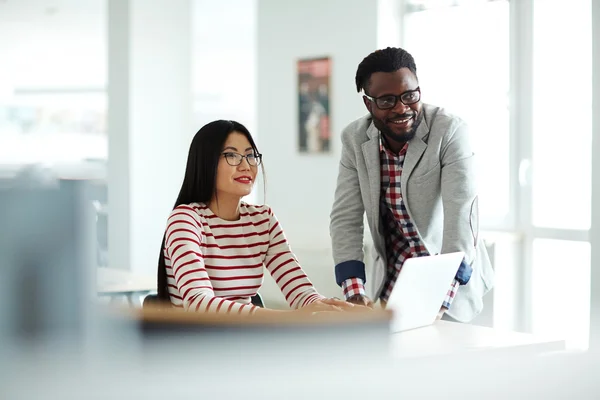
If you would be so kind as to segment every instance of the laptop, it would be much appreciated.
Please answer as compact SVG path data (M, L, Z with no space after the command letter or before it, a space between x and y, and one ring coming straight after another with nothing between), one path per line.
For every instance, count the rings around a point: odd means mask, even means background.
M407 259L404 264L388 300L386 308L393 311L391 327L392 332L398 332L430 325L435 321L447 293L457 273L464 256L463 251L438 255L418 257Z

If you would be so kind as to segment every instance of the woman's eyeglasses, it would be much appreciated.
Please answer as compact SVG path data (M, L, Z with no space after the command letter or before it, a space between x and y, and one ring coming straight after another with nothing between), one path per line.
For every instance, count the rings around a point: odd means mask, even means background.
M257 166L261 164L262 154L254 153L243 155L238 153L232 152L224 152L222 154L230 166L239 166L244 158L245 158L250 166Z

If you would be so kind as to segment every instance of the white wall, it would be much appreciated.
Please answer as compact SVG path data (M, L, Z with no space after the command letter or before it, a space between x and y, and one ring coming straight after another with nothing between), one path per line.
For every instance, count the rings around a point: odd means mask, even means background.
M256 129L256 91L256 69L256 0L221 0L217 2L210 0L192 0L193 11L192 28L193 36L192 47L194 106L194 120L198 129L203 125L216 119L234 119L245 125L253 133Z
M259 0L257 7L257 117L259 150L263 153L267 179L266 202L272 206L281 223L294 250L311 279L323 294L339 295L334 279L333 262L330 255L329 216L334 193L341 147L340 134L345 125L366 113L361 97L355 90L354 79L356 68L362 59L377 48L377 2L370 0L307 0L295 2L276 0ZM331 154L317 155L299 154L297 150L297 92L296 63L299 58L311 58L329 55L333 59L330 86L332 149ZM278 291L267 281L262 293L267 297L276 296Z
M109 67L108 92L109 104L108 125L109 129L108 196L109 218L108 222L109 244L109 263L111 267L129 269L138 273L154 274L167 218L181 185L192 131L191 116L191 1L154 0L150 3L142 0L109 0L108 24L109 40L108 55Z

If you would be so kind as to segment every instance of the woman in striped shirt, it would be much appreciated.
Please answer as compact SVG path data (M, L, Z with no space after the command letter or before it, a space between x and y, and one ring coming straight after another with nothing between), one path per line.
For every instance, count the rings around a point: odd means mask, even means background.
M275 311L254 307L250 299L257 293L263 282L263 265L267 269L278 285L289 305L295 310L324 311L337 311L353 306L341 300L325 298L318 293L299 265L272 210L266 205L258 206L246 204L240 200L251 192L262 158L248 130L238 122L219 120L210 123L201 128L192 140L183 184L173 210L170 215L162 245L158 271L158 297L170 301L173 306L196 311L248 313Z

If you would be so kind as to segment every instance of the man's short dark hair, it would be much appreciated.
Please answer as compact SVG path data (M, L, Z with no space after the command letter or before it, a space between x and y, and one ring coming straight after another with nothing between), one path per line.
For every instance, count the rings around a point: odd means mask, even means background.
M377 72L393 72L403 68L407 68L416 76L416 66L412 55L402 48L387 47L381 50L377 50L365 57L359 65L357 70L355 80L358 93L359 92L368 88L371 75Z

